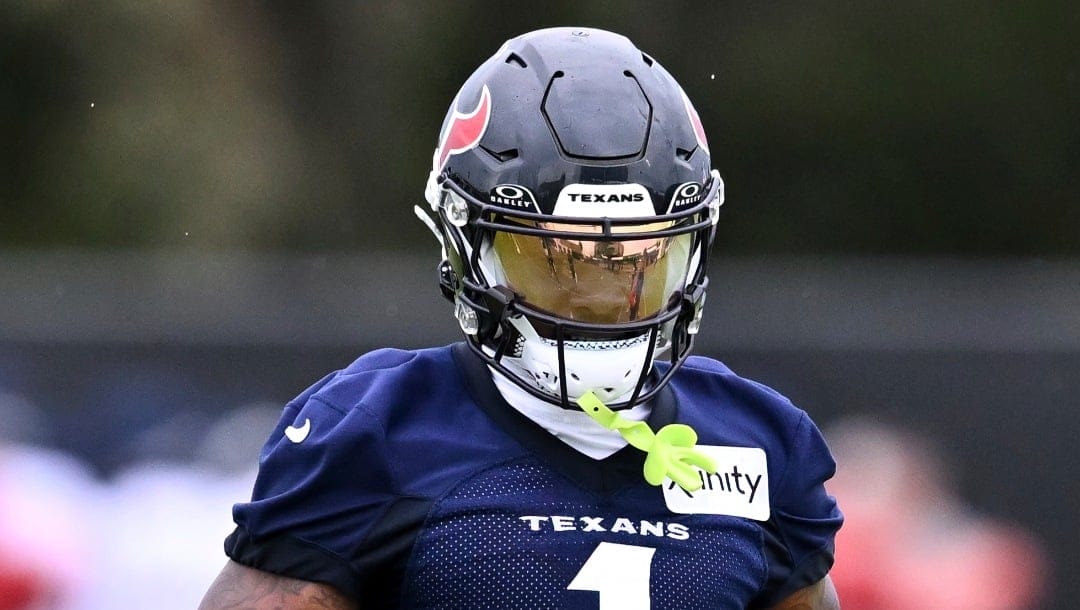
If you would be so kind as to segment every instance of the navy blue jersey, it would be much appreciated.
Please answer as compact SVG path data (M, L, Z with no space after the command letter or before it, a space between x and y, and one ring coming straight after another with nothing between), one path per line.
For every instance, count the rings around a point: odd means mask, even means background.
M772 390L739 377L713 359L692 357L655 401L648 423L654 431L673 421L689 424L718 461L716 474L702 473L703 489L691 494L669 482L655 488L641 476L645 454L629 446L602 460L591 459L564 444L504 402L487 369L462 343L449 347L417 351L381 350L365 355L346 369L328 376L287 405L282 418L262 452L252 500L233 507L237 528L226 541L226 554L239 563L281 575L330 584L356 599L361 608L483 608L620 610L767 607L823 577L832 565L834 536L843 518L822 483L834 473L834 463L818 430L805 413Z

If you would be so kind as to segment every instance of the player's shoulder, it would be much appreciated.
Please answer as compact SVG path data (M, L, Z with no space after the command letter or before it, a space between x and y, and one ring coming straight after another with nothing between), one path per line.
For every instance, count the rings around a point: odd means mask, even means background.
M363 406L371 411L390 406L399 400L421 400L426 390L442 386L453 381L458 374L452 360L450 346L439 347L413 350L390 348L382 348L365 353L345 367L325 377L299 396L294 402L318 401L344 413Z
M327 375L287 403L278 424L263 453L283 448L292 453L288 440L298 444L301 438L308 451L323 451L338 448L347 451L362 441L372 446L372 440L383 439L390 429L428 425L433 413L449 413L466 404L461 379L451 356L451 350L448 346L415 350L384 348L365 353L347 366ZM438 402L438 410L431 407Z
M680 396L679 407L680 417L708 429L721 431L729 442L751 446L771 447L774 451L789 444L800 429L812 424L807 413L779 391L765 384L738 374L722 362L708 357L694 356L687 361L671 382Z
M387 441L419 429L432 428L441 414L450 418L468 404L448 346L418 350L380 349L364 354L347 366L328 375L287 403L262 452L261 470L286 478L299 467L305 471L318 471L327 460L346 459L362 450L369 466L396 459Z
M693 426L699 434L699 444L757 448L765 452L771 501L778 506L805 501L804 491L832 476L836 466L821 433L809 414L774 388L736 373L726 365L712 358L694 357L688 360L672 381L679 398L678 409L680 420Z
M800 417L805 412L793 404L789 398L773 387L734 372L728 365L713 358L702 356L692 356L684 364L677 377L681 383L691 394L714 398L720 396L732 399L732 404L743 405L796 417Z

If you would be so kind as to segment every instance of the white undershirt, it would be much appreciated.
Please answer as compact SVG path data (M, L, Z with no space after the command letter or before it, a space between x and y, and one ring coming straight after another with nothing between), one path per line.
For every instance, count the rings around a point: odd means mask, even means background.
M588 457L599 460L610 456L627 445L627 441L616 431L609 430L594 421L583 411L566 409L546 402L533 396L493 369L492 374L496 386L505 401L528 418L542 427L552 435ZM643 421L650 415L651 407L646 404L639 404L627 410L622 410L618 412L624 418L635 421Z

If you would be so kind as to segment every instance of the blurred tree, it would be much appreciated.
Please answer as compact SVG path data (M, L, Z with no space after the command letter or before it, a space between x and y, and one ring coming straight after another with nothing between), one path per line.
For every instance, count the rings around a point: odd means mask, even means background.
M434 247L409 210L420 197L440 121L461 80L507 37L538 27L571 24L605 27L627 34L680 78L702 113L730 197L720 230L720 248L735 253L830 253L1060 256L1080 254L1080 121L1073 109L1080 102L1079 49L1070 38L1080 27L1080 7L1051 0L1020 4L999 0L975 5L930 2L714 3L622 1L529 3L311 2L222 3L108 0L91 4L11 0L0 8L0 245L41 246L350 249Z

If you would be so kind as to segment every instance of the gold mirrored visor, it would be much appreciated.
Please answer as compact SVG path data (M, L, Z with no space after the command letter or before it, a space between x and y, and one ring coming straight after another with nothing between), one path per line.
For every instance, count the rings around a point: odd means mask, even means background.
M502 280L531 307L565 319L588 323L611 324L634 322L655 316L667 306L672 297L683 290L688 271L693 240L693 233L634 239L632 234L653 232L671 228L674 223L666 222L615 228L613 238L601 238L602 228L598 226L569 225L550 222L538 222L527 225L551 231L573 232L574 237L554 237L495 231L492 244L494 256ZM592 240L589 233L599 236Z

